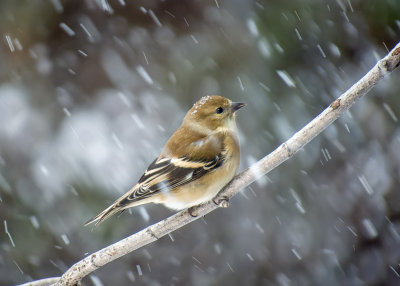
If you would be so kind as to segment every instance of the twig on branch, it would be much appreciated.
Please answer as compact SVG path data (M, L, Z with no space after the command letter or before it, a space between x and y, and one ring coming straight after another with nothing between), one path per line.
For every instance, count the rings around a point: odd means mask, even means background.
M400 65L400 41L395 47L386 57L382 59L361 79L337 99L319 115L271 153L250 167L239 174L218 194L218 198L230 198L259 178L263 176L291 157L326 128L353 105L355 101L364 95L369 91L386 75L390 73ZM187 210L182 211L146 228L141 231L96 252L76 263L66 272L62 276L55 285L59 286L74 285L93 271L110 262L141 247L153 242L169 233L178 229L218 208L219 207L212 201L196 207L197 217L192 217ZM33 282L28 285L39 285Z

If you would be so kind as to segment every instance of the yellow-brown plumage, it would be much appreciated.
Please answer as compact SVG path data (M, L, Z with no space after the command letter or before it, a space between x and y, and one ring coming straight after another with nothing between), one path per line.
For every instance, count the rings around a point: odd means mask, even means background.
M160 155L148 168L133 188L118 199L109 207L86 223L86 225L94 222L98 224L115 213L134 206L149 203L163 204L167 207L178 210L194 206L212 199L234 176L239 165L240 152L235 119L235 112L246 104L240 103L233 103L229 99L219 96L207 96L200 99L187 113L181 125L167 142Z

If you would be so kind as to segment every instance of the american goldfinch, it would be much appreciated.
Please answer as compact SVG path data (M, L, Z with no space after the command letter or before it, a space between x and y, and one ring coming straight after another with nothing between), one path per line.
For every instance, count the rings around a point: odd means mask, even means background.
M86 225L96 222L97 225L114 214L128 208L149 203L162 204L171 209L178 210L192 207L210 200L233 178L239 166L240 154L235 112L247 104L234 102L221 96L205 96L195 103L185 116L181 125L169 139L163 149L159 157L153 161L134 187L115 201L112 205L86 223Z

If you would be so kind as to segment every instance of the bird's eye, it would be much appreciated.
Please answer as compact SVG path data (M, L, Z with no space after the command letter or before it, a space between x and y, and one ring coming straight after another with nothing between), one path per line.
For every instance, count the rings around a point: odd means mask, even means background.
M221 114L224 110L222 107L218 107L216 110L217 115L218 114Z

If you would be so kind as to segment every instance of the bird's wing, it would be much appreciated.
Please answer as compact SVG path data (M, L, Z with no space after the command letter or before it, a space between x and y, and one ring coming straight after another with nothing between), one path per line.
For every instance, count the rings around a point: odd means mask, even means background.
M84 224L87 225L96 222L96 226L103 221L114 214L127 208L140 204L140 201L150 197L155 194L161 192L168 192L178 187L191 182L199 178L221 166L225 158L222 152L211 159L195 160L187 157L175 158L168 158L160 157L153 161L134 187L129 191L118 199L112 205L96 216Z
M167 143L158 159L152 162L148 168L139 180L137 185L133 188L124 196L119 201L120 206L125 208L132 203L149 197L159 192L168 192L178 187L191 182L201 177L219 167L223 162L225 158L225 152L222 140L218 136L212 135L210 136L192 132L183 128L179 128L173 135ZM169 151L174 149L174 154Z
M118 202L118 206L124 208L129 204L149 197L159 192L168 192L178 187L189 183L218 168L223 163L224 157L221 153L211 159L205 160L194 160L187 157L175 158L171 159L167 158L158 158L152 163L139 180L138 184Z

